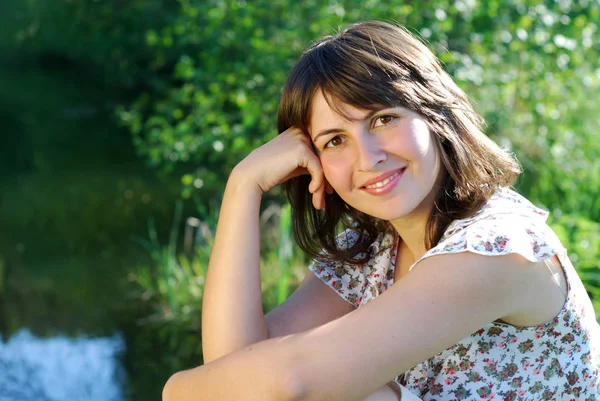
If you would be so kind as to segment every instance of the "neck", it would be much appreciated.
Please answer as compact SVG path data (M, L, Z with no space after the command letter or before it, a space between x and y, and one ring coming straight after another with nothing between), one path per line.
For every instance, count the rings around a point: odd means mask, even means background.
M404 244L405 249L407 248L415 260L421 257L427 250L425 243L425 237L427 221L434 206L434 200L436 195L436 191L432 191L415 210L408 215L398 219L389 221L395 229Z
M419 218L415 217L406 218L395 220L390 222L395 229L401 239L404 246L410 253L415 261L422 256L427 250L425 246L425 228L427 219L427 215L423 218Z

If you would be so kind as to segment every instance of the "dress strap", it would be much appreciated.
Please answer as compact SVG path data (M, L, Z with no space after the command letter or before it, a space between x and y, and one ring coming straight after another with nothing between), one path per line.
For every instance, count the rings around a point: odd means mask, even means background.
M561 284L558 278L560 274L560 272L554 271L551 265L550 260L553 258L548 258L544 260L544 263L550 272L553 279L562 292L565 297L567 297L567 293ZM563 273L565 280L565 285L567 285L568 287L567 278L566 267L563 266L562 269L564 273Z

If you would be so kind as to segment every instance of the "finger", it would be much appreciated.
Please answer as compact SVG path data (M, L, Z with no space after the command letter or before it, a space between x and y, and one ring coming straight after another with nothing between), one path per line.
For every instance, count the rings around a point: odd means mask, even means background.
M320 191L324 191L325 187L324 182L324 178L316 178L311 174L312 178L308 188L310 192L314 194Z
M306 154L303 165L308 171L311 176L311 181L308 188L311 193L315 193L320 187L324 186L325 179L321 165L319 159L313 154Z
M311 175L305 167L298 167L295 169L285 177L282 181L283 182L288 180L302 175Z
M329 182L325 179L325 192L330 195L334 193L333 187L331 186Z
M313 205L315 209L320 210L325 208L325 196L324 187L323 187L321 188L320 188L316 191L315 192L312 197Z

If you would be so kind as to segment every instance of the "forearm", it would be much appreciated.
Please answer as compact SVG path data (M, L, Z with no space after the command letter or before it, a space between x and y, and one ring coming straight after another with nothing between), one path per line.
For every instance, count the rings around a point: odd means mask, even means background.
M180 372L172 376L165 385L162 396L163 401L292 401L297 399L297 387L291 377L289 368L292 359L293 349L281 345L281 339L277 338L264 341L244 348L208 364L192 369Z
M262 192L250 183L245 182L233 173L227 184L222 203L217 230L207 274L202 309L202 340L204 364L249 345L268 338L268 330L262 307L262 295L259 263L260 257L259 211Z
M203 366L177 373L170 378L163 389L163 401L289 401L297 401L305 399L304 387L294 374L294 364L299 358L298 344L294 342L293 336L269 339L249 346ZM360 401L397 401L401 400L387 384Z

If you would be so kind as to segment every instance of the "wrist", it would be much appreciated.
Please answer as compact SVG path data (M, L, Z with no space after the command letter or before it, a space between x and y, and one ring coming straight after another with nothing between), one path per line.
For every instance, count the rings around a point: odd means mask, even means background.
M261 197L264 192L262 190L255 179L252 178L243 172L243 171L238 164L232 171L227 182L227 188L236 192L240 191Z

